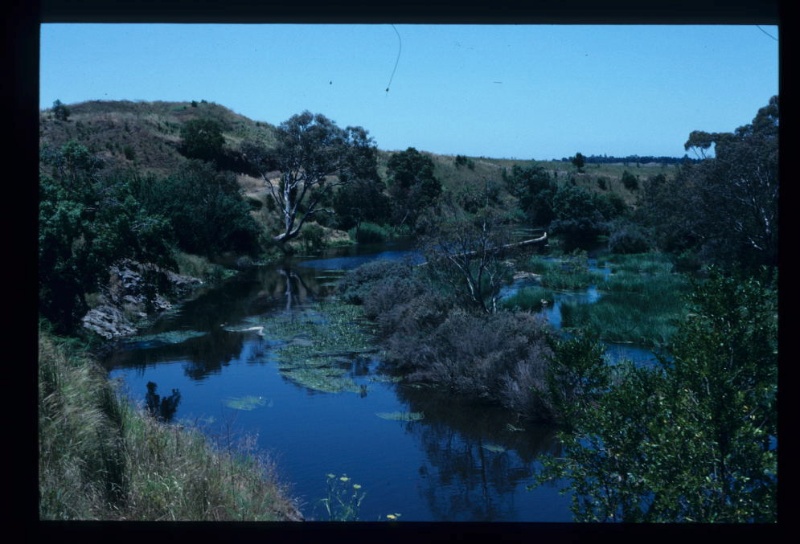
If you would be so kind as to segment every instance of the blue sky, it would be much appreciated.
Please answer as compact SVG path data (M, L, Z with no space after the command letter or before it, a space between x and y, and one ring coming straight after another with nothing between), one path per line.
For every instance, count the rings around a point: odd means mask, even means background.
M728 132L749 122L778 90L778 26L743 25L510 25L156 24L69 24L41 24L40 109L49 108L57 98L67 105L88 100L206 101L218 103L254 120L278 124L304 110L325 114L340 126L363 126L382 150L416 149L443 154L545 160L575 155L631 155L684 156L683 145L691 131Z

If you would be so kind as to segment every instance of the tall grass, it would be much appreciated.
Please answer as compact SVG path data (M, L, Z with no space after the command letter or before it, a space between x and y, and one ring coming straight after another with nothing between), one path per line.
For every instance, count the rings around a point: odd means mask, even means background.
M684 275L672 273L672 266L665 257L655 254L613 256L612 273L602 285L603 296L594 304L581 304L565 303L561 304L562 324L565 328L580 328L597 334L605 341L615 343L632 343L643 346L656 347L667 343L677 328L677 324L684 315L684 295L689 284Z
M381 243L391 238L392 234L388 228L374 223L364 222L357 227L351 228L348 232L350 239L359 244Z
M548 305L552 305L554 301L554 296L551 290L536 286L522 288L512 295L501 300L500 306L507 310L517 310L538 312Z
M219 443L215 446L197 428L160 423L119 396L101 368L88 358L73 354L53 336L40 330L39 345L39 518L49 520L183 520L192 521L227 520L295 520L303 518L285 494L285 488L277 483L274 466L266 459L254 454L253 441Z
M523 264L521 268L541 276L540 282L543 287L552 290L575 290L584 289L596 283L602 278L602 274L589 270L588 259L584 251L570 255L566 255L559 259L551 259L538 256L533 256L528 262Z

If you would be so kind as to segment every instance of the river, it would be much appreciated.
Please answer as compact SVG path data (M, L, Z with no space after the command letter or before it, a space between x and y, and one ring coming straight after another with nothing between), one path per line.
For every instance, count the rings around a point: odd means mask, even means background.
M569 495L561 495L554 485L529 490L539 456L560 451L553 427L518 422L505 410L456 402L448 396L384 380L375 370L379 362L375 353L337 361L358 389L332 393L307 387L279 370L276 353L282 342L250 328L274 318L312 319L316 309L332 292L342 273L372 259L400 259L415 255L405 245L391 245L330 250L323 258L295 258L289 266L276 265L248 270L212 289L204 290L158 320L150 330L120 348L105 361L111 378L120 381L132 400L144 403L148 382L153 382L162 397L179 390L181 396L171 420L197 425L224 445L248 438L275 463L279 480L286 484L307 519L327 521L328 517L321 500L329 495L329 480L349 492L356 483L364 497L359 510L359 521L381 521L392 515L401 521L538 522L570 522ZM551 322L557 320L558 303L549 310Z

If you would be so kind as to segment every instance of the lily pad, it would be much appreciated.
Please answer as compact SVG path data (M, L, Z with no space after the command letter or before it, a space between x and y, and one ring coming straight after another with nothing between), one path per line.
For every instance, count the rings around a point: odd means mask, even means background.
M418 421L424 419L424 412L401 412L379 412L375 415L383 419L395 421Z
M262 396L245 396L241 397L230 398L225 400L225 405L230 408L239 410L250 411L262 406L265 406L267 401Z

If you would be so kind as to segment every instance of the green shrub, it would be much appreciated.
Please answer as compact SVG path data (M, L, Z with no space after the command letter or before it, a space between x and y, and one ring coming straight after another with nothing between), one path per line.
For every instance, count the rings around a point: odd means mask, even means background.
M374 223L366 222L362 222L359 226L351 228L348 232L349 238L359 244L383 243L391 237L391 232L385 227Z
M541 287L533 286L535 287L527 287L520 289L514 294L506 298L501 301L501 306L506 309L511 310L519 310L536 312L540 311L546 306L552 306L554 299L552 291Z

